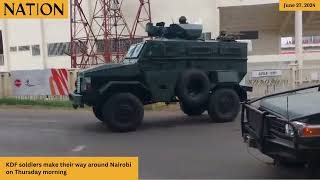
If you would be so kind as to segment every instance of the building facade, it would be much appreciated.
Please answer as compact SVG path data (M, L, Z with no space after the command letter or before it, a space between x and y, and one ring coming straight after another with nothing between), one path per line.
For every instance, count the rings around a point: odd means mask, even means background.
M218 6L220 13L220 29L233 33L239 33L243 36L252 41L253 50L250 54L249 59L249 69L264 69L289 68L299 60L295 53L295 40L297 28L297 13L293 12L280 12L277 0L256 1L254 0L230 0L228 1L219 1L222 2ZM303 50L302 58L303 62L303 68L311 68L320 67L320 44L319 40L320 36L320 12L302 12L301 22L301 29L303 33L301 40L301 43Z

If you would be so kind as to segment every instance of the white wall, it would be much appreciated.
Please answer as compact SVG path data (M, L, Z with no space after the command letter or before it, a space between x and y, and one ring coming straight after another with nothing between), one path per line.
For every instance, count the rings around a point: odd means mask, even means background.
M40 56L32 56L32 51L25 51L9 52L11 70L21 70L40 69L44 68L43 59L42 55L44 54L47 59L48 68L71 68L70 57L64 56L48 57L47 52L42 50L42 39L41 32L40 20L8 20L7 23L8 33L3 36L9 39L9 47L17 47L26 45L30 46L35 45L40 45ZM44 20L44 36L45 48L47 48L47 43L70 42L70 31L69 20ZM0 66L0 72L7 71L7 61L4 66Z
M70 24L69 19L57 20L52 19L54 20L46 20L44 21L45 33L45 42L50 43L70 42L71 35L70 34ZM70 68L71 66L71 61L69 56L57 56L55 57L47 57L47 62L48 67L53 68Z
M251 54L252 55L265 55L280 54L281 50L281 36L280 36L278 31L272 30L259 30L259 39L256 40L252 40L252 44L253 50Z
M282 20L285 16L285 14L279 12L278 5L274 4L269 4L267 5L256 5L252 6L232 7L224 7L220 8L220 16L221 22L220 26L221 30L225 30L229 33L238 33L241 31L259 31L259 39L252 41L253 47L252 55L263 55L278 54L280 53L281 43L280 29Z
M29 45L27 46L34 45L40 45L41 43L41 38L40 33L41 35L40 26L40 21L36 20L8 20L7 22L8 32L7 36L9 41L9 47L11 47L16 46L14 47ZM11 70L32 69L39 69L43 68L42 64L42 60L41 56L32 56L31 51L32 50L28 51L25 51L9 52Z

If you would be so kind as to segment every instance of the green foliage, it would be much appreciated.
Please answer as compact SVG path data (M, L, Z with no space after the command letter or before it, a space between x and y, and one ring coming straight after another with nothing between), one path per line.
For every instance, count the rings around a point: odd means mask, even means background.
M44 99L40 100L19 99L11 98L4 98L0 99L0 105L15 105L32 106L37 106L52 107L69 108L73 107L70 101L56 100L48 100Z

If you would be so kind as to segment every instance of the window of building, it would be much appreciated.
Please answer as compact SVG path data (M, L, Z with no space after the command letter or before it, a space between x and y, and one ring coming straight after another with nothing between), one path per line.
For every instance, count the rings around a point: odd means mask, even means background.
M320 36L313 36L313 43L315 44L319 44L320 42Z
M74 48L76 54L79 55L86 54L87 52L87 48L88 50L86 43L82 41L77 41L79 42L75 43L73 48ZM70 45L69 49L66 54L69 55L71 55L71 50L72 52L71 48L71 44L69 43L70 44L69 47Z
M32 56L40 56L40 45L32 45Z
M124 52L128 51L132 43L133 44L137 44L144 41L143 40L142 38L134 38L133 40L127 39L122 39L116 40L112 39L107 42L109 43L108 45L112 52L116 52L121 51L119 52ZM105 41L102 39L100 39L96 41L97 52L100 54L103 54L104 52L104 47Z
M103 54L104 52L104 40L98 40L96 41L97 51L98 53Z
M17 52L17 47L15 45L14 47L10 47L10 52Z
M257 31L240 31L240 40L250 40L259 39L259 32Z
M3 43L2 32L0 29L0 54L3 54L4 52L3 47Z
M3 44L2 31L0 29L0 66L3 66L4 64L4 56L3 53L4 55Z
M65 56L70 54L70 44L69 42L65 42L63 43L49 43L47 49L48 47L48 55L49 57L60 56Z
M18 49L20 51L30 51L30 46L19 46Z

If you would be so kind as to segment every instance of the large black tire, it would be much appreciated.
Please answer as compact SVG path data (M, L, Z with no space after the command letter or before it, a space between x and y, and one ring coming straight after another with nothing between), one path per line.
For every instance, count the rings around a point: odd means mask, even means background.
M198 116L202 115L205 111L205 108L203 107L197 107L191 108L187 106L180 102L180 107L181 109L186 115L191 116Z
M94 106L93 105L92 110L94 114L97 119L103 122L103 120L102 107L100 106Z
M210 81L207 75L207 74L200 70L192 69L193 70L189 70L182 73L177 82L176 89L178 98L183 104L191 108L195 107L199 107L203 106L207 103L209 95L210 89Z
M141 124L143 120L144 114L144 110L143 105L139 99L137 97L130 93L120 93L112 96L106 101L103 107L103 120L108 126L112 131L121 132L127 132L136 130Z
M221 123L226 122L230 122L234 120L237 116L240 110L240 99L238 95L235 91L236 90L225 88L224 88L214 91L210 98L209 103L208 112L210 116L213 121Z

